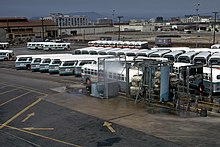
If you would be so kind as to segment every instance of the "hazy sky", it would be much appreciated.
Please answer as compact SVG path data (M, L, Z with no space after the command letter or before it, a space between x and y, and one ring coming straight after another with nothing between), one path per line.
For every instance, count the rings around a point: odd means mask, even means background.
M46 16L50 13L60 12L61 13L87 12L95 12L103 14L108 16L112 16L113 10L115 10L115 15L132 16L150 16L154 17L158 16L169 17L178 16L182 16L190 14L196 14L196 9L198 4L200 4L199 9L199 13L202 15L212 15L212 12L215 11L220 12L220 0L0 0L0 17L9 16L23 16L27 17L38 16Z

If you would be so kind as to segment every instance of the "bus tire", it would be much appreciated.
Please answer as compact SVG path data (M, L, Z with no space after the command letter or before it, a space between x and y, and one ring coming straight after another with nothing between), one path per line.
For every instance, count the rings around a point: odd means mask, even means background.
M52 49L50 48L47 50L52 51Z
M29 70L31 69L31 65L29 63L27 66L26 64L26 69Z
M38 50L38 47L36 47L35 50Z
M8 58L4 58L4 61L8 61Z

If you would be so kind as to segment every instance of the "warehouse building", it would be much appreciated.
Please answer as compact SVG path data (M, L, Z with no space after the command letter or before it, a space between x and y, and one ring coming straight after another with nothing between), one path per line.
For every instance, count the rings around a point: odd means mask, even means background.
M26 40L31 39L39 38L42 40L48 37L52 37L53 38L57 36L57 27L55 23L53 21L49 20L28 20L27 18L23 17L16 17L14 18L0 18L0 28L6 30L6 37L8 40L19 39L24 39L22 40L28 39Z

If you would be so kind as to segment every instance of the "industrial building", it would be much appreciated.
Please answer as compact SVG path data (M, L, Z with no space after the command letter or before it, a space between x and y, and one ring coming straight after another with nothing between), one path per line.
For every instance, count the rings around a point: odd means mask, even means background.
M28 20L27 18L23 17L14 17L12 18L0 18L0 28L6 30L6 38L10 40L17 39L30 39L39 38L43 39L47 37L56 37L57 35L57 27L53 21L49 20Z

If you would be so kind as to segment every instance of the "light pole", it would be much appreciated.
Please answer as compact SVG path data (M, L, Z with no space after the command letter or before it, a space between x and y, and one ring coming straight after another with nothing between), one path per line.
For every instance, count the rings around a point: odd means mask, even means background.
M120 41L120 29L121 25L120 27L121 22L121 18L123 18L123 16L119 16L117 17L119 20L119 28L118 37L118 41Z
M213 31L213 44L215 44L215 35L216 21L216 17L218 12L213 12L215 16L214 18Z
M196 49L198 46L198 28L199 14L199 8L200 4L198 2L196 10L197 14L196 27Z
M113 28L112 34L113 32L112 40L114 40L114 22L115 10L113 10L112 17L112 30Z

